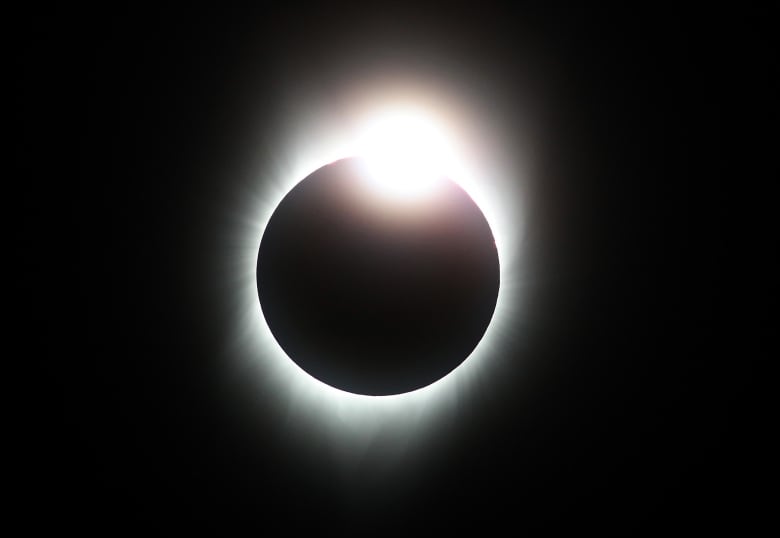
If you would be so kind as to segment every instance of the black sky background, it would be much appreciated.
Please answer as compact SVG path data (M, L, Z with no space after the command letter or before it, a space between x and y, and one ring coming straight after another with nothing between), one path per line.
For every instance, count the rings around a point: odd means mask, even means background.
M47 445L61 447L53 454L41 449L40 484L31 500L52 508L52 518L102 529L153 527L219 529L231 527L358 533L416 533L455 530L594 528L617 534L711 524L729 516L720 503L732 469L715 456L727 440L733 418L714 381L722 376L721 365L701 352L694 339L710 322L691 286L696 245L691 221L697 202L691 185L695 83L699 73L698 15L659 8L523 9L500 6L351 8L331 6L278 9L76 10L60 23L29 17L31 44L25 49L24 106L47 102L28 117L23 141L40 137L41 125L56 124L51 133L76 146L76 159L57 175L77 199L67 212L79 222L79 253L62 257L77 275L79 313L63 312L74 351L65 353L42 344L55 365L46 370L47 394L40 407L53 424ZM214 226L225 210L234 179L248 166L247 146L263 120L262 137L272 139L285 113L274 106L285 92L284 81L309 71L314 81L347 77L375 56L380 61L448 62L445 71L476 64L474 91L524 95L539 95L539 155L531 186L533 200L526 248L535 278L521 344L507 354L500 382L459 410L456 422L401 467L385 467L378 447L346 477L326 454L316 458L317 446L293 447L273 410L242 409L242 397L225 383L224 342L230 331L219 295ZM32 143L21 151L29 170L37 170ZM31 224L46 210L36 206L27 212ZM517 110L505 110L510 126Z

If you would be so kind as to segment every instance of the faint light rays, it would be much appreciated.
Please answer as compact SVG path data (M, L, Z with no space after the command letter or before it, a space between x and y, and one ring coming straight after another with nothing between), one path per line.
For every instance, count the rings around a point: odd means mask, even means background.
M339 159L361 154L361 125L367 125L374 117L369 109L363 109L353 118L314 113L310 118L297 117L274 151L267 151L257 166L257 178L244 184L244 192L237 192L224 239L226 262L223 268L233 330L228 343L229 353L242 376L253 376L259 405L273 405L284 418L285 434L298 438L303 446L324 442L345 466L351 458L360 457L379 438L388 444L382 448L388 457L400 457L413 446L423 446L439 428L446 427L461 404L470 399L488 380L521 312L518 296L524 276L520 255L523 233L523 208L517 206L519 172L502 164L514 161L515 155L496 160L473 159L461 141L454 139L450 153L458 156L449 164L448 175L465 189L483 212L494 234L499 256L501 281L495 312L483 338L471 355L455 370L437 382L409 393L387 396L372 396L352 394L334 388L312 377L287 357L270 332L259 303L256 279L257 254L264 229L281 199L300 181L321 166ZM432 116L449 113L447 125L455 125L460 116L450 108ZM460 131L490 132L485 126L460 125ZM374 114L381 114L383 109L374 98Z

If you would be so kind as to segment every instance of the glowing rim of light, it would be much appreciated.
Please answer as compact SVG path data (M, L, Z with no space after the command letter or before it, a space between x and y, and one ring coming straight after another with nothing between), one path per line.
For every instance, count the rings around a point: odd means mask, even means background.
M378 432L391 428L396 435L402 428L419 434L424 430L416 426L427 425L448 405L455 404L464 393L468 393L485 373L485 364L507 338L507 321L514 318L518 307L513 301L517 279L512 272L517 270L523 221L517 201L494 188L499 181L484 174L477 174L474 166L464 156L469 153L450 138L448 155L453 157L446 170L448 177L462 187L480 208L489 224L495 240L500 266L500 284L495 310L483 337L469 356L451 372L433 383L407 393L379 396L355 394L331 386L310 375L289 357L275 339L264 317L257 292L256 270L260 243L270 218L283 198L301 181L323 166L348 157L361 156L365 147L365 130L371 119L386 113L392 106L370 111L356 127L326 125L327 136L316 137L315 119L306 132L315 131L314 141L307 144L299 140L294 144L296 159L278 165L277 175L261 179L262 191L243 203L253 206L241 224L246 232L240 241L236 272L241 288L241 315L232 345L245 362L243 368L256 369L265 387L270 384L287 405L287 412L291 420L334 434L339 442L347 435L355 446L367 445ZM396 439L397 445L409 442L401 436ZM423 115L430 111L414 107ZM450 132L442 127L440 132Z

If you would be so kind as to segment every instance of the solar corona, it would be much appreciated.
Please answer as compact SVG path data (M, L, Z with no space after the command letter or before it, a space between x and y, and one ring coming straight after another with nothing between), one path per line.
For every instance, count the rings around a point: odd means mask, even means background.
M285 140L283 156L275 166L263 165L261 187L244 195L230 258L233 274L235 332L230 344L243 372L251 371L261 395L273 394L275 402L295 417L293 429L312 423L338 445L359 446L382 432L391 432L400 447L409 435L418 435L471 390L489 371L506 342L506 325L517 321L520 274L519 253L523 227L522 209L506 201L517 198L517 171L508 166L509 159L488 161L471 151L464 133L485 127L469 123L458 109L430 106L430 98L383 103L378 99L343 122L320 117L300 121ZM404 308L410 296L423 291L452 306L429 314ZM344 236L355 242L366 241L365 248L333 254ZM369 284L372 264L378 266L385 280ZM314 196L317 186L331 185L331 193ZM382 293L377 304L365 295L372 289ZM301 215L308 215L297 229L284 220L299 221ZM371 323L378 303L382 323ZM346 271L338 264L350 259L356 262ZM408 296L390 298L403 287ZM411 266L419 275L402 275Z

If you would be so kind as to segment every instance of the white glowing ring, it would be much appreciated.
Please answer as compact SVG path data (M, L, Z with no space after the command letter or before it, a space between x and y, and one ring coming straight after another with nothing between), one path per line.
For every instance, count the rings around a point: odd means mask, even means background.
M230 258L236 332L230 336L229 350L239 368L257 377L259 394L266 398L271 393L279 410L286 413L290 427L308 436L318 433L330 438L335 446L359 449L380 435L389 434L399 449L403 449L411 436L420 437L433 431L431 426L485 378L491 363L506 345L506 338L518 321L517 291L522 279L519 261L523 230L522 207L518 207L523 179L510 164L516 156L486 156L473 149L473 137L476 132L485 147L500 134L491 133L490 127L468 119L464 107L447 107L441 104L426 106L423 98L382 104L382 98L374 98L369 107L359 108L349 117L327 117L326 107L291 126L291 132L275 154L290 157L271 165L264 163L253 192L241 193L233 229ZM495 312L483 338L468 358L450 374L427 386L407 393L385 396L357 395L329 386L308 374L286 355L273 336L263 316L257 293L256 272L259 245L269 219L281 200L297 183L322 166L342 158L364 155L385 159L376 149L395 145L381 138L386 135L397 141L406 137L416 155L434 155L436 167L463 188L482 210L492 230L498 250L501 280ZM411 125L417 129L403 131Z

